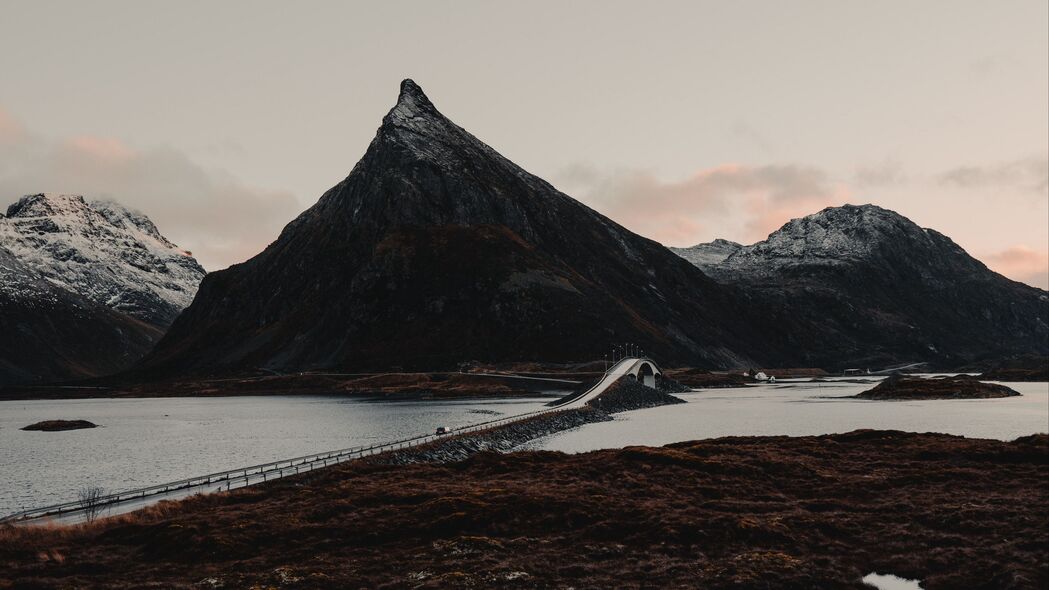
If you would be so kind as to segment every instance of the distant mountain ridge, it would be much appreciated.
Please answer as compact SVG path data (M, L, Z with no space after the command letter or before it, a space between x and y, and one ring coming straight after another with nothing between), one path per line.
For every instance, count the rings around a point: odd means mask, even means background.
M190 255L166 240L148 218L113 202L88 203L79 195L37 194L21 198L0 219L0 384L39 382L103 375L123 370L142 357L161 336L169 324L192 299L204 271Z
M836 366L844 362L876 365L904 361L930 361L939 366L957 366L982 359L1007 357L1019 354L1045 354L1049 349L1049 293L1008 279L987 268L947 237L934 230L922 228L898 213L872 205L833 207L789 222L760 243L737 248L721 261L695 263L718 281L741 288L774 312L775 322L786 329L806 365Z
M613 342L633 342L665 364L711 368L774 367L877 368L914 361L946 369L1003 358L1049 354L1049 294L995 274L941 233L922 228L897 213L871 205L834 207L789 222L760 243L746 246L722 240L673 251L633 233L531 175L442 115L413 81L404 80L396 105L387 113L366 152L347 177L286 226L277 239L253 259L207 276L190 255L168 242L147 217L112 203L89 203L74 195L30 195L10 207L0 224L0 384L94 376L120 371L142 357L127 378L174 378L264 371L449 369L464 361L573 361L599 359Z

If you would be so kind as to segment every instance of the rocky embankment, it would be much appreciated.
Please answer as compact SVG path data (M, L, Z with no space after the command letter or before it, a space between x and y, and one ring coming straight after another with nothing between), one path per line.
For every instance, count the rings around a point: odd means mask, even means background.
M601 395L590 402L591 406L611 413L622 412L659 406L686 403L679 398L670 394L686 392L690 389L675 381L667 379L658 379L656 389L645 386L630 378L624 378L612 386Z
M629 378L625 378L614 384L604 393L581 408L551 413L489 429L440 439L431 443L410 449L385 453L376 457L374 461L389 464L407 464L425 462L441 463L462 460L476 453L486 451L507 452L533 440L586 424L611 420L614 413L686 402L665 392L647 387ZM682 385L667 380L660 383L664 389L682 390Z
M406 464L426 462L442 463L462 460L476 453L486 451L506 452L530 441L559 432L590 423L613 420L607 412L590 407L552 413L510 424L476 432L439 439L431 443L410 449L385 453L376 457L373 461L388 464Z
M21 428L24 431L46 431L50 432L59 431L96 428L98 426L90 421L82 420L48 420L35 423Z
M953 377L935 378L908 377L893 375L872 388L853 397L860 399L894 401L948 399L979 399L1013 397L1021 394L1006 386L982 382L974 377L961 375Z

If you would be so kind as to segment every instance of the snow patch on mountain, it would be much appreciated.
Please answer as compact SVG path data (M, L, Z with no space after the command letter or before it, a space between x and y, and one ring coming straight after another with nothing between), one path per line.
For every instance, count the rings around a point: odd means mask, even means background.
M0 247L0 304L4 301L33 302L45 298L49 298L51 291L42 281L40 275L23 264L6 248Z
M740 243L722 239L715 239L714 241L684 248L670 247L671 251L706 272L723 261L743 247Z
M830 207L811 215L789 221L762 241L746 247L724 240L672 250L706 272L720 279L733 281L781 274L795 268L846 267L861 262L868 263L903 245L917 260L929 262L946 254L952 255L952 264L959 264L970 259L960 247L938 232L922 228L899 213L872 205Z
M0 245L9 253L0 258L0 266L9 290L19 289L28 292L39 288L41 279L90 300L154 324L168 325L192 300L205 272L188 251L181 250L164 237L145 215L112 202L100 201L88 203L79 195L53 194L27 195L8 208L6 216L0 216Z
M792 220L770 235L766 240L740 249L724 261L724 267L741 268L758 261L777 266L817 263L839 265L866 259L889 240L909 239L912 247L933 242L933 235L908 219L892 211L870 204L859 206L849 205L827 208L815 214Z

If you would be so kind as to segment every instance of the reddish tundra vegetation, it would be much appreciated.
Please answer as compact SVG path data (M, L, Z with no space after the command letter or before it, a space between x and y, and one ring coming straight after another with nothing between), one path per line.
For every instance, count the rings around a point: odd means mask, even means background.
M924 588L1045 588L1049 579L1049 436L1039 435L1008 442L890 431L858 431L822 437L737 437L676 444L661 448L636 447L574 455L545 452L483 453L458 463L400 465L356 462L230 493L198 497L75 528L0 528L0 588L253 588L490 588L704 587L709 588L862 588L860 577L875 571L921 580Z
M1019 392L1003 385L983 382L974 377L965 375L937 378L907 377L899 375L893 375L872 388L852 397L870 400L898 400L955 399L984 399L1021 396Z

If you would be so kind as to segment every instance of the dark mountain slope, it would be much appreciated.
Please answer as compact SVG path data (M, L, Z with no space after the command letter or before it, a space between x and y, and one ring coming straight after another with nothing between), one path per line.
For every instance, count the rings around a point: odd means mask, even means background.
M612 341L635 341L666 361L718 367L781 357L748 317L747 306L733 289L722 287L660 245L637 236L529 174L441 115L413 81L404 81L397 105L388 114L366 153L348 176L285 228L278 239L254 259L206 277L195 300L143 364L143 370L161 374L238 372L264 368L291 371L320 368L445 368L466 359L490 361L538 359L556 361L598 358Z
M22 263L7 249L0 247L0 386L98 376L123 370L142 357L161 335L161 330L138 319L98 304L53 284Z
M1049 297L1046 292L1002 277L969 255L949 238L933 230L924 229L897 213L873 205L855 206L834 207L787 223L763 242L740 248L721 262L702 267L720 281L737 286L775 312L773 322L785 333L800 357L795 361L806 366L839 367L845 365L874 366L911 362L931 362L935 367L954 368L983 359L998 359L1025 354L1045 355L1049 349Z

